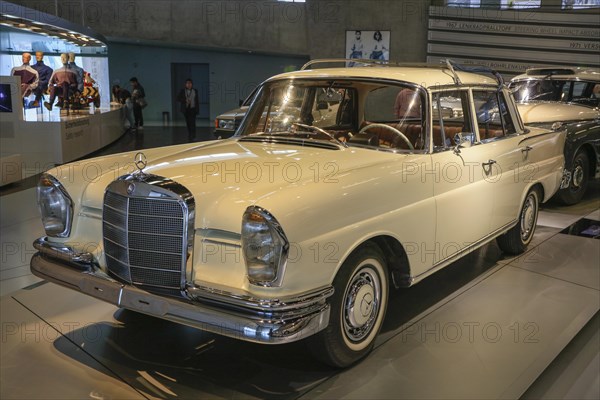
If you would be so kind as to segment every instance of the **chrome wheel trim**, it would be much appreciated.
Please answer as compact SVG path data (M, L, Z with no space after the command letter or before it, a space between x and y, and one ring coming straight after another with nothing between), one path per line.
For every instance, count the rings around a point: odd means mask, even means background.
M343 331L346 341L356 345L364 341L373 331L376 324L381 322L378 319L381 311L382 291L382 285L380 275L382 269L380 265L374 266L374 260L367 260L356 272L349 281L342 303L342 313ZM365 341L367 345L371 341Z
M527 196L525 201L521 215L520 221L521 225L521 238L523 242L527 242L531 237L535 227L537 211L538 206L536 201L535 194L531 193Z
M572 175L572 185L576 190L580 189L584 176L584 170L582 164L578 162L574 169Z

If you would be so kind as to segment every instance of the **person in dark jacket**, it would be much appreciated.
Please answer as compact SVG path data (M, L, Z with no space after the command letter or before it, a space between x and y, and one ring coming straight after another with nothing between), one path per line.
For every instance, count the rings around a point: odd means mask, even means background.
M34 91L35 95L35 99L33 105L35 107L37 107L44 93L47 91L50 79L53 73L53 69L45 64L43 60L44 53L38 50L35 54L37 63L31 67L38 72L39 78L38 86Z
M195 138L196 128L196 117L199 112L199 98L197 90L193 86L193 80L188 78L185 83L185 87L180 91L177 97L178 102L181 104L181 111L184 115L186 122L189 138L190 140Z
M133 111L135 122L135 129L139 130L143 130L143 115L142 110L147 104L145 98L145 92L143 87L135 76L130 79L130 83L132 88L131 95L132 93Z
M127 89L122 88L118 85L114 85L112 90L114 101L124 105L123 109L125 118L129 123L128 130L127 128L126 132L136 133L135 124L133 114L133 103L131 98L131 94Z

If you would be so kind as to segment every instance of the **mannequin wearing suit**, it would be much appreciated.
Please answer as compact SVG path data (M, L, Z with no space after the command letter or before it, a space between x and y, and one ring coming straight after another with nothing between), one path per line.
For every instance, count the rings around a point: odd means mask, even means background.
M50 79L53 73L53 69L43 63L44 52L39 51L35 53L37 63L31 67L38 72L39 78L39 82L38 86L34 91L36 97L35 98L34 106L38 106L40 100L41 100L43 93L47 91Z
M79 92L83 92L84 84L84 72L83 68L80 67L75 64L75 60L76 56L75 53L71 52L72 53L68 53L69 59L69 61L68 65L71 69L75 71L77 75L77 89Z
M72 91L77 90L78 80L76 72L68 66L68 54L61 54L61 60L63 63L63 67L56 69L53 73L49 81L50 93L50 97L48 102L44 102L44 106L51 112L57 94L60 98L58 105L59 107L63 107L63 99L67 99L68 102L69 95Z
M37 71L30 66L30 62L32 57L30 53L22 53L22 60L23 64L21 66L12 68L11 75L21 77L21 93L23 98L29 96L34 89L36 89L39 83L39 75Z

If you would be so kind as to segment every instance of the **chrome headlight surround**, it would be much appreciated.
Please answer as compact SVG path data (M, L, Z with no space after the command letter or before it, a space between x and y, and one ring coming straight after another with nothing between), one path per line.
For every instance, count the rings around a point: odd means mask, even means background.
M242 221L242 250L246 267L248 280L252 284L267 287L281 286L289 251L289 242L278 221L269 212L258 206L250 206L245 211Z
M232 119L218 119L217 122L217 128L219 129L230 130L234 130L235 125L235 121Z
M61 183L56 178L49 174L43 173L37 187L37 201L45 231L48 236L64 238L70 235L73 216L73 201Z

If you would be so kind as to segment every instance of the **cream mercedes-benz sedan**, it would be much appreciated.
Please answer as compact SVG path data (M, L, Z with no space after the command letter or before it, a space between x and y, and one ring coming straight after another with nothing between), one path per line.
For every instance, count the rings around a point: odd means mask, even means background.
M363 358L372 348L385 316L389 291L414 284L475 249L495 239L502 250L513 255L524 251L534 235L539 204L550 198L562 184L564 132L524 127L511 95L499 79L455 69L452 63L424 66L397 66L363 63L353 68L315 68L314 61L303 70L275 76L262 84L235 136L228 140L180 145L98 158L54 168L42 176L37 192L46 236L34 242L39 252L32 258L31 269L35 275L121 307L239 339L268 344L280 344L303 339L316 356L330 365L345 367ZM443 105L450 99L459 112Z
M600 70L589 68L559 67L529 68L525 74L514 77L508 85L514 94L521 117L526 125L546 128L557 127L567 131L565 145L565 169L570 176L568 185L560 189L555 196L562 203L568 205L575 204L582 200L588 188L590 179L600 179Z

